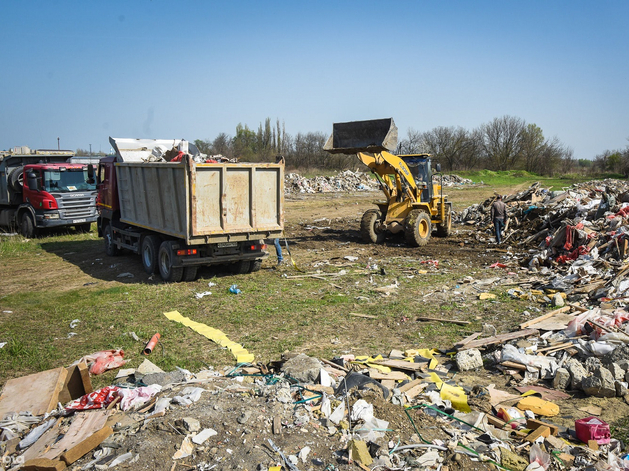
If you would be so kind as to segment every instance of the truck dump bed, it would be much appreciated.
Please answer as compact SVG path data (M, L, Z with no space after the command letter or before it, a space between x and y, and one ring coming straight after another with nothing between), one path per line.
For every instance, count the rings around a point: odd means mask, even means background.
M186 157L181 163L125 161L116 163L118 191L122 222L185 239L187 244L200 244L254 240L279 237L283 231L284 209L284 164L206 163L197 163Z

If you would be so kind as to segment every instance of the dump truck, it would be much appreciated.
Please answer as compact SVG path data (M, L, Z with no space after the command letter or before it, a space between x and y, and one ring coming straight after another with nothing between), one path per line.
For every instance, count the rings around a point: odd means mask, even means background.
M149 274L158 272L163 280L169 282L191 281L196 278L199 266L227 264L234 273L242 274L259 270L264 257L268 256L264 239L279 237L283 231L284 201L284 163L229 163L211 162L191 143L181 140L165 140L109 138L115 155L101 159L98 168L98 234L104 238L105 252L110 256L117 256L123 249L140 255L144 270Z
M74 226L78 231L85 232L89 231L92 223L97 219L96 204L96 182L88 177L88 165L66 161L74 155L73 151L61 150L30 149L26 146L17 146L8 151L0 151L0 226L12 230L17 227L23 235L29 238L35 236L41 229Z
M378 209L366 210L361 221L361 234L364 240L371 243L383 243L388 234L404 233L405 241L412 246L423 246L429 242L434 227L438 236L447 236L451 233L452 211L451 205L442 191L442 184L433 183L433 173L430 154L394 155L398 139L398 130L392 118L338 123L333 123L333 132L324 146L324 150L330 153L356 154L359 160L367 166L377 179L385 196L386 201L376 203ZM440 164L435 169L440 172Z

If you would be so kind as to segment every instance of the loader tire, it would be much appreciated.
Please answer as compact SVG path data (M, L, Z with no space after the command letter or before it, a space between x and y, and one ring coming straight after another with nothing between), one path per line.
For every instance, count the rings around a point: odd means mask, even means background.
M184 268L182 267L173 267L174 259L175 257L173 251L172 246L170 241L164 241L160 246L158 260L159 258L159 269L162 279L167 282L178 282L182 280Z
M378 210L374 209L370 209L364 213L361 222L361 235L364 241L369 243L380 244L384 242L386 234L383 232L376 232L376 224L383 219L382 213Z
M428 242L431 236L432 226L430 216L424 211L416 209L410 211L405 221L405 225L404 229L405 239L408 245L416 247L421 246L425 246Z
M437 224L437 236L442 237L447 237L450 235L452 226L452 216L451 211L447 211L445 215L445 220L441 223Z

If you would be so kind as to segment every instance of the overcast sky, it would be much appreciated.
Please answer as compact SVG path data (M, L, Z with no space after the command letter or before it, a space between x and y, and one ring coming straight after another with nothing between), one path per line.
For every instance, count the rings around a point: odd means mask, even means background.
M574 149L575 158L591 158L607 149L626 148L629 131L629 1L622 1L327 1L87 1L0 1L0 56L0 150L23 144L35 148L56 148L58 136L62 148L109 151L108 137L212 139L221 131L233 135L238 122L255 129L267 117L285 122L286 132L331 131L333 122L393 117L403 137L410 128L424 132L438 126L461 126L469 130L505 114L539 125L547 138L555 136Z

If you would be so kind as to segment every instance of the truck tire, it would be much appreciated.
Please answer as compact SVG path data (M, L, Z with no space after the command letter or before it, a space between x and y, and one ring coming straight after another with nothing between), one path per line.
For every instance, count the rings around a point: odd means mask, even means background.
M115 256L119 254L120 250L116 244L115 245L113 230L110 223L105 226L105 228L103 232L105 245L105 251L108 256Z
M22 215L20 229L22 235L26 238L33 238L36 234L36 230L32 216L28 212L24 212Z
M382 214L379 210L371 209L364 212L361 222L361 235L364 241L370 243L380 244L384 242L386 234L383 232L377 232L375 228L376 224L377 223L382 221Z
M154 274L157 270L158 264L158 255L161 241L158 236L151 234L143 237L141 244L141 252L142 264L145 272L150 275Z
M24 167L23 166L15 168L10 174L9 177L9 183L12 188L17 192L22 192L23 188L23 179Z
M195 267L185 267L183 271L183 274L182 281L188 282L193 281L196 279L198 271L198 267L194 266Z
M170 241L165 241L160 244L158 259L159 271L163 280L167 282L178 282L182 280L184 268L182 267L173 268L174 255Z
M262 261L261 259L257 259L255 260L250 262L250 266L249 273L251 273L256 272L260 270L262 265Z
M404 229L405 239L408 245L416 247L421 246L425 246L428 242L431 236L432 227L429 215L424 211L417 209L412 209L405 220L405 225Z
M251 262L248 260L241 260L231 265L231 269L232 273L237 274L245 274L249 273L251 266Z
M437 224L437 235L440 237L447 237L451 234L452 220L452 215L450 210L447 210L445 214L445 220L441 223Z
M85 224L81 224L75 225L75 227L76 231L80 233L86 233L90 232L91 228L91 223L83 223Z

